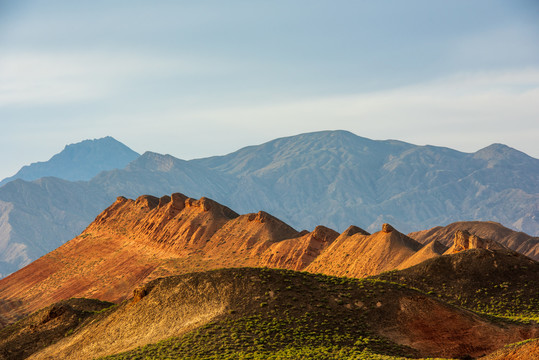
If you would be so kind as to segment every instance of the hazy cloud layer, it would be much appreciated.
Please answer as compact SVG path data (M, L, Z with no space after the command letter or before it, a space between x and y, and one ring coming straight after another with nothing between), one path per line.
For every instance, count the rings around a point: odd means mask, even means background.
M0 154L0 178L11 175L25 163L47 159L67 144L110 134L140 152L151 150L186 158L221 154L277 137L325 129L344 129L375 139L396 138L416 143L443 145L470 152L494 142L503 142L538 157L538 119L539 7L535 1L467 1L435 2L427 0L373 2L367 1L277 1L265 3L238 1L160 1L150 2L96 1L89 2L24 0L0 3Z

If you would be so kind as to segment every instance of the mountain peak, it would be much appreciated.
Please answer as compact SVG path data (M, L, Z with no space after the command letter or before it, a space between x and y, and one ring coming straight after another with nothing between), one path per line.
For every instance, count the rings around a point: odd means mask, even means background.
M370 235L370 233L359 227L354 225L350 225L343 233L340 234L343 236L348 237L359 233L361 235Z
M83 141L66 145L61 152L51 157L48 161L32 163L21 168L14 176L6 178L0 182L0 186L12 180L19 179L30 181L49 176L56 177L70 181L89 180L102 171L123 168L129 163L137 158L140 155L122 143L110 136L104 138L83 140Z
M506 145L498 143L494 143L484 148L479 150L475 153L473 155L474 158L484 160L489 162L489 166L496 164L505 163L520 163L530 161L537 160L520 151Z
M172 155L166 154L165 155L149 151L146 151L139 157L128 165L128 170L140 169L154 171L169 171L176 167L179 163L183 163L186 161L173 157Z
M87 139L83 140L79 142L68 144L64 147L64 149L69 148L74 148L86 146L91 146L91 145L96 143L109 144L123 144L111 136L106 136L101 138Z
M384 223L382 226L382 231L385 233L390 233L394 231L395 230L394 227L387 223Z

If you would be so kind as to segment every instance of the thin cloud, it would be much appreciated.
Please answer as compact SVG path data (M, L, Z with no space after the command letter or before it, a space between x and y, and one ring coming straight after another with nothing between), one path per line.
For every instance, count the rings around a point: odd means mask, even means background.
M536 37L539 36L539 28L535 25L519 23L513 23L502 25L489 29L483 29L474 33L454 39L448 44L444 58L451 62L464 65L468 68L483 68L486 66L495 66L502 67L529 64L531 59L539 59L539 44Z
M45 53L22 52L10 54L0 58L0 106L12 105L29 106L40 104L59 104L93 100L106 97L116 92L126 91L127 84L144 77L174 76L180 74L187 74L192 75L202 72L215 71L216 66L198 60L180 56L173 57L153 56L135 53L100 53L96 52L78 53Z
M480 147L478 140L485 145L491 142L510 142L530 151L535 151L532 140L528 141L530 132L537 134L539 127L537 120L539 116L539 67L519 70L458 74L426 83L380 92L308 99L284 103L228 108L221 108L184 114L184 117L224 124L246 131L273 133L284 127L289 132L301 132L327 128L339 128L351 130L360 135L376 138L395 138L420 143L429 142L474 151Z

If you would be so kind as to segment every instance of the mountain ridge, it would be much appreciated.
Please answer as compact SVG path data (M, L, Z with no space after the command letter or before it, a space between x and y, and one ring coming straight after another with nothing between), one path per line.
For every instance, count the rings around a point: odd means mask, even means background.
M159 197L144 195L134 200L120 197L100 214L80 235L0 281L0 318L6 323L56 301L76 297L91 297L106 301L118 302L130 295L134 287L155 278L198 270L208 270L226 267L273 267L352 277L364 277L395 269L405 262L410 266L441 255L432 251L410 260L426 246L399 232L388 224L384 224L381 231L370 234L354 226L340 234L324 226L319 226L310 232L299 232L272 215L262 212L239 215L228 207L208 198L193 199L179 193ZM454 238L460 245L454 252L479 247L492 248L493 240L482 240L475 236L462 237L462 232L457 231Z
M159 358L211 351L211 355L241 351L270 353L277 351L309 351L315 359L328 351L355 354L366 349L382 354L406 356L449 357L478 356L497 350L501 345L536 337L539 333L537 323L525 319L537 319L537 292L539 263L492 240L483 238L464 230L456 230L450 250L436 240L423 244L405 235L386 223L373 235L354 225L340 233L320 225L312 231L298 231L272 215L262 211L240 215L226 206L206 197L195 199L179 193L158 197L144 194L135 199L119 197L94 220L79 236L0 281L0 358L17 359L30 355L31 359L80 358L111 355L113 359L151 353ZM182 346L184 336L205 339Z
M52 176L71 181L89 180L100 172L117 168L123 168L140 155L125 145L110 136L101 138L84 140L80 142L66 145L62 151L56 154L46 161L37 162L24 166L14 175L0 181L0 186L14 180L19 179L30 181L45 177Z
M426 230L410 233L407 235L424 244L434 241L439 242L445 246L450 246L454 238L454 234L458 231L468 231L478 236L496 241L502 245L536 260L539 260L539 238L530 236L522 232L516 232L496 222L489 221L485 222L471 221L463 221L453 223L443 227L439 226Z
M11 256L0 258L0 273L5 275L36 258L27 251L32 243L40 243L42 248L50 251L76 235L119 195L134 198L149 193L160 196L180 191L194 197L207 196L242 213L264 211L284 220L296 229L311 229L321 224L341 232L351 224L357 224L371 232L379 230L383 223L390 223L405 233L462 220L482 220L495 221L532 234L539 234L539 161L513 149L497 146L489 150L468 153L432 146L418 146L394 140L370 140L345 131L325 131L277 139L264 144L243 148L229 155L186 161L168 155L146 152L124 168L103 172L86 182L78 182L78 192L71 192L73 200L63 204L46 199L60 196L59 181L47 178L37 187L32 183L22 183L9 194L0 187L0 201L11 204L5 206L6 226L0 228L0 242L19 250ZM28 230L21 224L31 224L34 234L47 227L46 236L25 237ZM517 159L512 167L491 159L499 156ZM26 198L41 197L44 201L31 208ZM58 214L65 214L63 224L56 221ZM84 203L85 211L69 204ZM473 158L479 152L482 158ZM68 189L76 187L69 184Z

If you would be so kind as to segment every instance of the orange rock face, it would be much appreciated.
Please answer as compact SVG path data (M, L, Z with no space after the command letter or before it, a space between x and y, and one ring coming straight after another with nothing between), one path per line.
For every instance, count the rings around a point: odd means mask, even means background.
M535 338L538 334L538 328L534 326L524 329L520 326L495 326L473 313L460 309L449 308L444 304L433 299L419 296L415 297L403 297L399 299L400 305L395 315L395 324L393 328L385 329L380 333L396 342L410 346L417 349L422 353L438 357L453 357L457 354L479 356L489 353L498 348L503 344L515 342L528 338Z
M332 244L339 234L333 230L322 226L317 226L313 232L304 235L300 237L286 240L273 244L262 254L262 258L258 264L264 266L297 270L303 270L327 248Z
M456 231L466 231L479 237L496 241L502 245L527 256L539 262L539 238L530 236L524 233L515 231L505 227L498 223L487 221L467 221L465 222L456 222L440 228L440 226L427 230L420 231L408 234L412 238L424 244L428 243L435 240L449 247L453 244Z
M345 231L318 257L305 270L338 276L361 277L378 274L384 271L393 270L404 261L415 254L423 246L414 240L400 233L388 224L384 224L382 230L371 235L363 231L353 232Z
M173 274L224 267L258 266L262 263L267 266L292 267L291 262L270 261L265 252L279 243L294 244L299 233L280 220L264 212L240 216L230 209L208 198L192 199L180 194L162 197L142 196L135 200L120 197L96 218L81 235L8 277L0 281L0 324L11 323L21 316L57 301L73 297L88 297L117 302L129 297L137 286L154 278ZM315 257L332 240L330 235L314 232L305 245L295 246L293 268L301 268Z
M397 266L397 269L404 269L418 264L424 261L434 257L442 255L447 249L447 247L435 240L425 245L418 251L414 254L405 260Z
M465 230L456 230L453 244L446 252L446 254L450 254L471 249L482 249L499 250L508 249L495 241L481 238L475 235L471 234Z
M146 195L133 200L120 197L97 217L79 236L12 275L0 280L0 326L9 323L26 314L61 300L76 297L96 298L107 301L118 302L132 295L135 288L157 277L226 267L261 266L309 271L341 276L360 277L378 274L384 271L411 266L427 259L441 254L443 246L437 243L424 246L387 224L378 232L371 234L353 225L341 234L323 226L318 226L311 232L305 231L299 232L280 220L264 212L241 215L208 198L192 199L182 194L176 193L159 198ZM453 249L482 246L493 247L494 243L461 232Z

